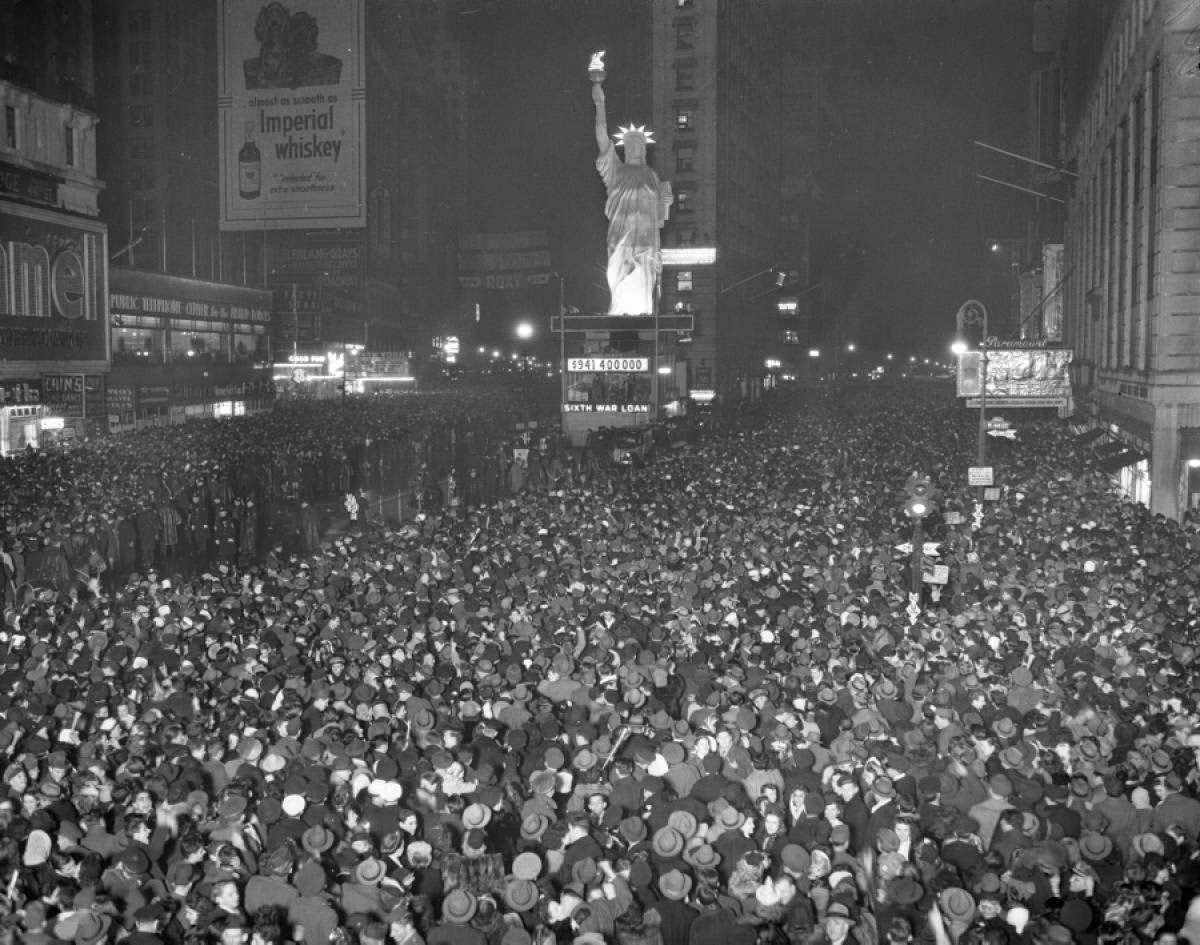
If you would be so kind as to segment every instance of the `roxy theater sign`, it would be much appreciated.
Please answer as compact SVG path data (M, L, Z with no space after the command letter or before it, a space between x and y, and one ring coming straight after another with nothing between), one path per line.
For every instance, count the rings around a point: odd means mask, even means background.
M97 318L94 287L96 276L87 266L86 242L96 240L92 234L82 234L86 249L82 253L72 244L48 247L40 244L11 240L0 244L0 309L4 314L27 318L50 318L54 316L65 319L91 321Z

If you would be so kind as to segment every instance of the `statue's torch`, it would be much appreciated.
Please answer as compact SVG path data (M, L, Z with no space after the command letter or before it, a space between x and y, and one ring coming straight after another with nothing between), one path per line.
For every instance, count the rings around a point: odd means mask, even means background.
M605 50L598 50L592 56L588 66L588 71L589 79L594 83L598 84L603 82L606 77L606 71L604 62Z

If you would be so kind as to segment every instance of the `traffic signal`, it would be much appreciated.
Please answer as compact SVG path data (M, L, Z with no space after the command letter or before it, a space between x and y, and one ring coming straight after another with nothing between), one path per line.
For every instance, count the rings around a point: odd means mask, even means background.
M933 513L936 508L936 502L933 487L928 477L915 473L906 482L906 490L905 513L914 520L920 520Z

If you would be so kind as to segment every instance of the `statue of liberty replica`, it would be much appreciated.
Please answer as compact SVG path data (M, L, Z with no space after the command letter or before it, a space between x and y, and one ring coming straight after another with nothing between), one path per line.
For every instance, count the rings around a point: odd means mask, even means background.
M647 145L654 143L652 133L642 126L621 127L613 139L609 138L603 84L605 74L602 51L594 55L589 65L593 101L595 105L595 130L598 149L596 167L606 187L607 197L605 211L609 222L607 241L607 280L610 292L609 315L650 315L655 313L657 292L661 269L661 246L660 231L667 219L673 196L669 182L661 181L655 171L646 164ZM624 148L624 161L617 154L617 147Z

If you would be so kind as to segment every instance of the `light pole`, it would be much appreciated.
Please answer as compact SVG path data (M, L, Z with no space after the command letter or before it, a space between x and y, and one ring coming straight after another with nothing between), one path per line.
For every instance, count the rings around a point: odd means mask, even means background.
M966 328L978 326L980 331L979 400L976 461L977 467L985 467L987 460L987 421L986 416L987 404L988 360L988 311L984 304L976 300L969 300L960 307L956 317L957 326L960 336ZM983 501L986 487L981 486L979 496L975 505L975 522L977 528L982 518ZM961 375L961 357L966 353L967 347L965 341L960 340L955 342L952 349L960 358L960 377Z
M522 321L515 326L515 335L519 341L522 377L524 387L529 385L528 346L535 333L533 325L528 321Z

